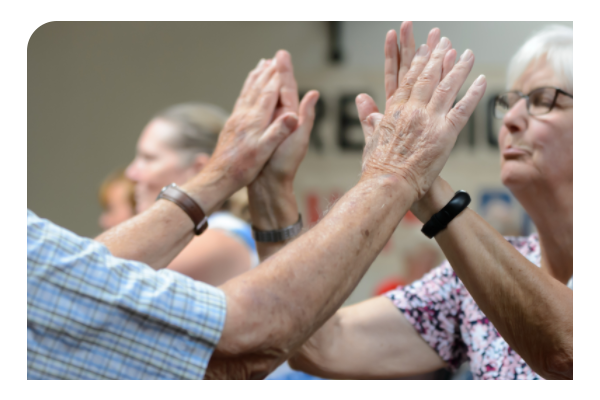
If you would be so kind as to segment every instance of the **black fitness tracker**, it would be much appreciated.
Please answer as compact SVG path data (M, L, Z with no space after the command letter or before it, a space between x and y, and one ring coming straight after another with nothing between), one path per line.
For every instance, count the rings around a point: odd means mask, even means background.
M442 230L446 228L450 221L451 221L470 204L471 200L469 195L466 191L460 190L455 193L455 194L451 200L440 211L433 215L429 221L425 223L421 230L428 238L432 238Z

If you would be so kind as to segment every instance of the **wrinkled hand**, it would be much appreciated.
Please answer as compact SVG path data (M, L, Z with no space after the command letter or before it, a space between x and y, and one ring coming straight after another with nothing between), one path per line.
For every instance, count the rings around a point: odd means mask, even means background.
M249 193L250 207L254 225L262 229L278 229L295 223L298 217L298 209L293 192L293 180L301 162L305 156L308 149L310 136L315 117L315 106L320 94L314 90L307 93L299 104L297 84L293 72L290 54L285 51L279 51L276 55L277 72L281 81L278 106L275 111L274 118L287 113L298 113L299 121L296 130L283 141L277 148L257 177L248 187Z
M432 54L429 45L422 45L412 60L410 68L405 74L407 59L412 55L412 28L409 22L401 26L401 43L406 46L400 53L397 48L395 31L388 32L386 39L386 110L383 116L377 114L377 108L370 97L364 94L357 97L357 105L364 130L366 142L363 158L363 178L384 174L394 174L403 178L414 188L417 200L421 198L427 191L443 167L460 131L464 126L483 95L486 87L485 77L481 76L471 86L462 100L452 107L458 92L472 68L474 61L473 53L468 49L455 66L454 61L456 54L447 38L439 39L439 30L435 29L430 32L428 43L435 46ZM394 90L399 81L399 87Z
M296 172L308 149L310 136L315 117L315 106L319 96L319 91L312 90L307 93L299 104L297 84L294 75L290 56L288 52L283 50L276 53L277 71L281 80L281 84L279 104L275 112L275 118L286 113L297 113L299 117L297 129L282 142L275 151L257 178L262 180L267 179L284 184L293 182Z
M258 65L248 76L237 100L233 111L220 134L217 145L205 172L214 171L221 172L231 183L231 193L253 181L279 145L297 128L298 118L295 112L285 112L273 118L278 101L281 85L281 79L277 71L277 60L261 60Z

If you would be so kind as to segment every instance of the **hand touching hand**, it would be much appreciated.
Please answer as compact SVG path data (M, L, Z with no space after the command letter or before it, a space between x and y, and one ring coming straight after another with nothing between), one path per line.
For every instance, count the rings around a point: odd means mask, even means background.
M253 223L257 228L266 230L283 228L296 222L298 218L298 208L293 192L293 183L296 172L308 149L310 135L315 117L315 105L319 97L319 93L313 90L307 93L299 104L297 86L289 53L285 51L279 51L275 58L281 85L279 96L279 104L275 112L274 117L288 113L298 113L299 117L298 125L295 131L284 140L277 148L257 177L248 187L251 213L253 218Z
M253 181L276 149L296 128L298 120L295 112L284 112L274 118L275 109L277 105L281 87L281 79L277 71L277 59L273 60L262 60L254 70L248 75L233 111L220 134L218 142L212 157L202 174L213 174L215 180L220 179L226 180L228 184L228 193L227 197L237 190Z
M275 112L275 117L289 113L297 113L299 117L297 129L279 145L257 178L261 180L269 179L275 182L283 184L292 184L297 170L307 151L311 132L315 117L315 106L319 96L319 92L314 90L308 91L298 106L298 91L290 55L287 51L281 50L276 55L277 72L281 81L279 105Z
M469 49L464 53L458 63L454 65L455 53L448 38L442 38L438 43L439 31L434 29L430 33L428 43L436 44L432 53L428 45L423 45L415 55L408 70L403 77L405 63L400 56L395 41L395 32L389 32L386 38L386 91L387 99L385 116L372 115L378 110L370 97L361 94L356 100L367 143L363 155L363 178L383 174L394 174L403 178L415 189L416 200L421 198L427 191L445 163L460 131L464 126L484 93L486 84L485 77L481 76L475 81L461 101L452 107L458 92L475 62L473 54ZM404 23L401 29L401 43L409 43L401 55L411 57L411 25ZM392 87L399 82L400 86L395 91Z

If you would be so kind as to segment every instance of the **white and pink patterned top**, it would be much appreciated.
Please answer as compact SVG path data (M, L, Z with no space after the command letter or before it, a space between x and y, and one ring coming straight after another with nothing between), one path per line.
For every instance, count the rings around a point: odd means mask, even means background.
M404 287L399 287L385 294L412 324L427 343L455 370L465 361L469 361L471 370L475 379L543 379L531 369L519 355L510 347L483 313L447 261L427 274L423 278ZM528 237L507 237L508 241L529 260L536 265L540 266L540 255L539 240L536 233ZM572 278L568 285L572 290Z

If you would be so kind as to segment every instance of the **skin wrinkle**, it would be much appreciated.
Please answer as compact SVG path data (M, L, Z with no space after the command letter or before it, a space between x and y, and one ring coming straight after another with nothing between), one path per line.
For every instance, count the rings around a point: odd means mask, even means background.
M399 87L386 103L386 111L380 124L369 128L369 120L362 128L372 129L371 139L367 140L363 162L363 176L374 171L392 173L414 189L418 198L423 197L443 166L439 155L432 150L444 148L443 153L447 157L459 131L468 122L459 115L453 115L453 125L445 121L460 87L465 80L472 67L474 59L470 58L467 62L461 61L450 71L443 71L442 64L450 47L443 51L435 51L430 61L428 47L420 47L426 53L413 58L409 72L403 77L394 78L395 71L389 70L396 60L387 59L395 56L394 47L388 49L386 41L386 89L394 86L391 80L400 81ZM406 353L419 356L419 360L408 357L410 364L419 364L421 368L441 368L445 363L420 337L414 338L417 334L408 321L394 319L393 329L402 328L404 334L410 336L409 340L403 341L392 335L385 337L385 329L391 328L388 322L399 315L393 304L386 302L380 303L380 297L365 302L365 308L384 306L384 326L373 331L371 336L380 339L369 342L369 335L360 336L355 330L346 330L356 328L349 320L340 328L339 315L357 316L349 310L346 314L340 311L309 342L293 360L300 358L313 365L312 373L326 371L328 376L340 378L372 376L394 377L393 372L399 368L400 374L405 374L409 367L400 367L398 359L405 361ZM470 114L482 96L485 85L485 79L481 87L470 87L461 103ZM435 91L434 85L440 80L431 74L437 74L447 73L447 84L453 89L446 91ZM397 357L393 361L387 360L386 367L363 369L358 365L353 365L355 359L362 359L362 365L381 364L390 353ZM356 345L365 341L379 348L384 347L380 340L387 340L385 348L391 349L384 354ZM359 116L373 113L368 97L364 96L359 107ZM404 34L401 33L401 44L411 40L406 37L408 31L412 34L409 23L403 23ZM366 321L359 316L357 322L366 333L371 333L371 325L363 325ZM429 47L434 48L439 40L439 30L433 31L434 36ZM334 350L328 337L336 340ZM414 346L424 354L413 353ZM401 65L410 64L410 60L402 60ZM388 35L390 43L395 35ZM353 311L362 309L358 308L349 307ZM420 148L427 148L427 153L423 152ZM377 140L378 146L370 145ZM414 85L420 90L411 90ZM402 55L407 50L404 45ZM372 301L379 305L371 306ZM328 356L320 357L324 352ZM372 362L365 364L365 359ZM396 347L400 342L400 350ZM424 74L424 79L418 77Z
M302 302L298 297L297 301L299 301L303 304L311 304L314 300L311 301L311 297L319 297L323 295L322 291L315 289L314 293L302 294L309 297ZM318 271L318 275L323 274L323 276L327 276L326 271L331 268L337 268L340 261L337 259L333 266L331 265L327 266L323 265L315 269ZM333 296L338 298L332 302L334 306L338 306L343 301L343 297L338 294L336 297L337 292L334 289ZM356 282L349 277L343 277L341 284L347 284L351 282L355 283L351 286L355 286ZM301 260L306 254L290 254L290 257L292 257L296 260ZM318 318L322 321L326 320L327 315L323 315L323 311L319 311L320 316ZM354 201L352 201L350 206L346 205L340 205L343 210L346 211L348 207L352 207L353 203L357 203ZM335 231L344 230L344 232L347 228L335 226L333 230ZM313 328L309 328L311 324L307 324L309 325L301 331L309 333L311 332L308 329L315 329ZM380 224L384 222L380 220L383 218L379 217L376 221L370 221L369 223L371 224L376 222ZM366 246L357 246L363 249L367 248L371 246L371 242L367 242ZM299 324L292 329L302 328L305 324ZM290 291L289 288L283 288L284 291L289 294ZM296 343L296 347L303 341L299 340ZM358 203L361 208L364 207L364 204ZM371 191L368 193L362 193L367 196ZM383 241L381 237L379 237L379 241ZM327 225L331 228L331 223ZM246 287L253 286L251 285L246 285ZM354 212L357 210L353 210L350 212ZM286 325L285 321L282 325ZM277 343L277 339L273 342ZM389 195L383 197L390 197ZM370 237L374 237L371 234ZM285 315L289 315L286 312ZM303 311L306 313L308 311ZM317 285L319 284L317 281Z

